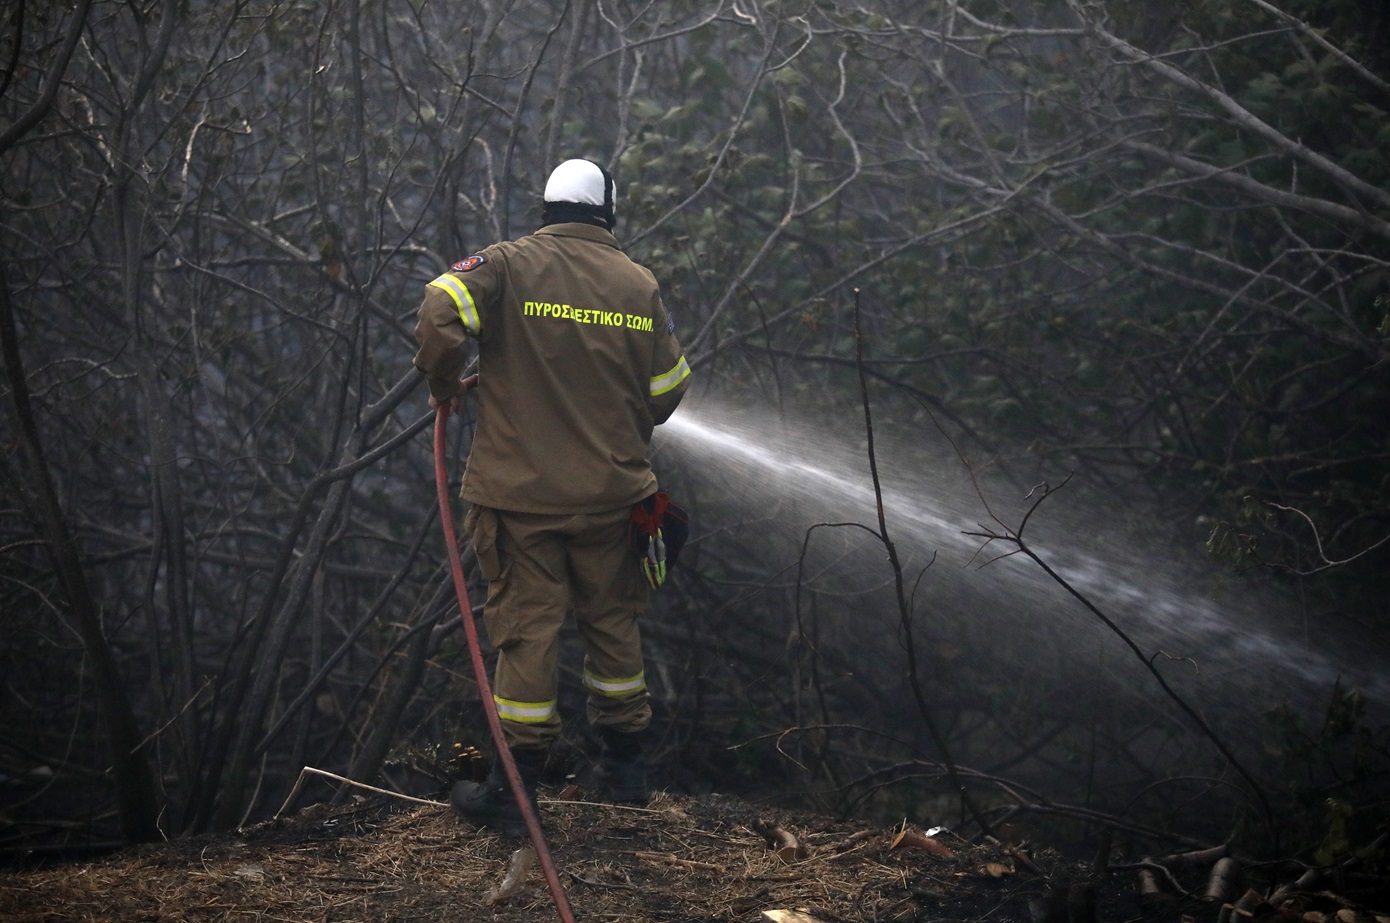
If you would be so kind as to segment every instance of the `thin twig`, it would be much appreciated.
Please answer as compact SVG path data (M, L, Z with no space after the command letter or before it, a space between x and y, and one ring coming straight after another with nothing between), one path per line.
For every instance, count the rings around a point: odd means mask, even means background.
M902 566L895 546L888 533L881 481L878 472L867 380L863 364L860 300L860 291L857 287L854 291L853 327L856 359L867 439L867 452L874 492L879 529L878 538L886 550L893 575L900 620L900 630L906 657L908 678L920 716L940 754L951 783L962 803L985 836L993 836L993 830L985 815L978 809L965 786L946 741L933 716L922 687L917 667L911 610L906 597Z
M311 775L330 779L354 787L414 803L439 807L446 807L444 803L413 797L360 782L326 771L306 766L301 771L294 786L282 805L271 820L279 820L297 797L307 776Z

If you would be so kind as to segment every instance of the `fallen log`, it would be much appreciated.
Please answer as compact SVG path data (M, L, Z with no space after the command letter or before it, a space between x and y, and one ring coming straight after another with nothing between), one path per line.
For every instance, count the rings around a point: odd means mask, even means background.
M1165 867L1146 859L1137 870L1138 892L1138 900L1141 908L1147 912L1171 906L1178 900L1178 894L1173 890L1177 883L1172 880L1171 873Z
M1211 869L1203 895L1205 900L1222 903L1230 902L1243 888L1243 877L1240 863L1232 857L1226 856L1217 860Z

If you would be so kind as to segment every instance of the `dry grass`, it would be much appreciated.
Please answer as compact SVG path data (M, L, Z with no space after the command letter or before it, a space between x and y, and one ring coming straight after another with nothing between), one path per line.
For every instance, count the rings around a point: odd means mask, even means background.
M502 883L512 854L522 843L469 829L444 806L408 805L378 797L343 806L315 806L283 821L263 824L224 838L197 838L124 851L101 861L0 874L0 922L65 921L194 921L380 923L387 921L533 921L559 918L541 872L533 869L511 896L491 905L485 897ZM917 847L891 845L897 832L775 812L757 813L744 803L718 797L690 799L661 795L642 810L566 799L541 802L548 842L576 920L615 923L666 921L758 921L765 910L798 908L823 921L1027 919L1026 894L1032 877L1018 873L1006 850L953 843L950 857ZM805 850L802 860L778 851L759 830L772 823L793 834Z

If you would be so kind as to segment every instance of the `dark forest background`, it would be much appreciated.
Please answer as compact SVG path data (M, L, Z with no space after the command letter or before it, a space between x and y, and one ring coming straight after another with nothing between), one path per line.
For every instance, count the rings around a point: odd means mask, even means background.
M677 579L655 602L648 637L660 783L786 794L823 808L986 825L1036 818L1135 838L1236 836L1332 862L1370 840L1386 817L1387 740L1373 688L1334 674L1297 702L1266 686L1202 687L1206 639L1175 649L1126 620L1165 600L1186 614L1189 593L1240 637L1277 617L1298 626L1299 649L1221 657L1256 676L1280 659L1385 651L1390 522L1390 10L1357 0L865 0L476 0L299 0L8 2L0 19L0 479L0 849L11 852L228 829L272 814L304 765L405 789L438 787L438 747L486 743L442 552L425 392L409 363L421 286L460 256L535 228L544 176L562 158L586 155L615 171L620 241L659 277L697 377L687 412L707 434L660 444L660 469L697 524ZM846 486L825 509L775 488L777 467L824 460L831 443L847 451ZM950 529L907 550L901 518L921 512L891 494L878 517L870 461L924 504L951 494ZM1029 538L1051 522L1048 549L1085 556L1131 595L1104 600ZM757 447L775 431L802 434L761 466L733 467L711 431ZM566 673L567 760L591 754L575 675ZM467 452L468 414L450 430L455 460ZM934 559L936 543L975 549L961 562ZM1034 575L1024 589L997 583L1008 567Z

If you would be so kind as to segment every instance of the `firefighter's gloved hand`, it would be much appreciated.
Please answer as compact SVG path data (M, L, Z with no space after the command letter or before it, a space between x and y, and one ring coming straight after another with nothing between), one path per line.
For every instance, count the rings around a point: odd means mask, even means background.
M450 398L438 399L431 395L429 398L429 406L432 410L436 410L443 406L447 406L451 414L460 411L462 407L462 394L460 393Z
M628 536L629 545L638 558L645 578L652 589L660 589L677 563L683 543L688 534L688 515L672 502L665 492L659 491L633 505L629 521Z
M454 395L448 398L437 398L431 393L428 403L431 409L435 410L446 404L451 413L457 413L462 410L464 398L469 386L476 383L476 375L465 378L461 378L458 383L458 390Z
M649 537L648 546L641 559L643 573L652 589L659 589L664 583L667 573L666 548L662 532L659 528L655 534Z

